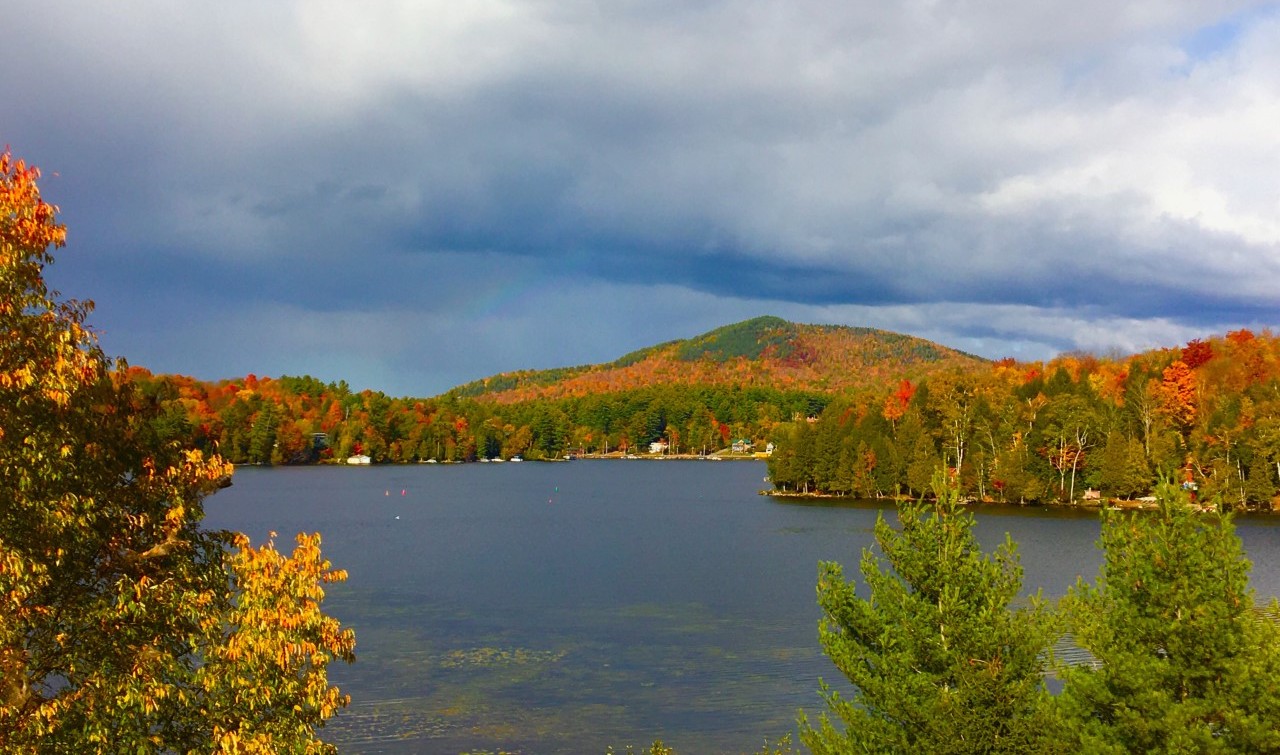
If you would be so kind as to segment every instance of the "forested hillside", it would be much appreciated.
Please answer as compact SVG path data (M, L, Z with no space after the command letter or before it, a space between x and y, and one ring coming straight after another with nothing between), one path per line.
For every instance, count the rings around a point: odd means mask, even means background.
M693 339L674 341L636 351L610 363L553 370L509 372L458 387L456 394L501 403L591 395L662 385L759 387L827 393L887 385L903 378L914 379L947 368L969 369L986 361L917 337L868 328L795 324L776 317L760 317L713 330Z
M160 435L192 439L200 448L215 449L235 463L308 463L363 453L378 461L465 461L522 454L536 459L569 453L645 452L654 441L666 442L669 453L707 454L741 441L762 449L775 427L799 417L817 416L837 391L888 385L903 376L917 378L942 370L987 369L984 361L917 338L877 330L791 324L777 318L763 317L718 329L688 341L676 341L635 352L607 365L508 374L465 385L437 398L392 398L376 391L352 392L345 383L325 383L309 377L258 378L254 376L211 383L132 368L125 375L167 408Z
M1080 500L1090 488L1104 497L1128 498L1148 495L1162 475L1195 491L1200 500L1220 500L1230 508L1271 508L1280 480L1280 338L1241 329L1224 336L1111 361L1073 354L1042 364L1022 364L1007 360L981 371L953 371L916 382L903 380L895 390L845 395L832 402L819 418L776 428L779 448L770 461L772 479L779 490L867 496L925 492L933 470L945 465L966 495L984 501L1061 502Z
M500 376L432 398L397 398L304 377L256 378L209 383L130 368L124 375L166 410L156 429L162 438L186 438L237 463L310 463L367 453L375 462L462 461L518 455L542 459L570 453L644 453L659 440L669 453L707 454L743 440L752 451L777 444L770 462L772 482L782 491L867 496L923 493L937 467L948 467L967 496L983 501L1070 502L1086 496L1130 498L1148 495L1161 475L1185 484L1202 499L1219 497L1233 508L1268 508L1280 485L1280 338L1247 330L1115 360L1070 354L1046 363L989 363L913 338L869 330L797 325L760 317L692 339L655 346L602 366Z

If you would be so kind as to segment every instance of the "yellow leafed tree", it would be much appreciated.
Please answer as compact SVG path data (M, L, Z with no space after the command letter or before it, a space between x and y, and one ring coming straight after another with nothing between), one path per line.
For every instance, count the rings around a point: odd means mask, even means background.
M151 423L157 409L118 375L85 323L91 304L62 299L45 284L43 272L67 234L38 190L39 171L0 152L0 752L144 753L148 752L307 753L331 751L315 733L348 699L328 683L326 668L333 659L354 660L354 634L321 611L324 584L346 578L321 557L319 535L300 535L291 556L279 553L271 541L255 549L243 535L202 529L203 502L233 471L223 460L159 441Z

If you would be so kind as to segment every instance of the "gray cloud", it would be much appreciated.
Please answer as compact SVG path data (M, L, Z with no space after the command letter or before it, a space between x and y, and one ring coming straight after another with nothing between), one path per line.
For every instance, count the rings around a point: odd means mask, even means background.
M430 393L498 370L604 360L641 346L766 312L798 319L896 328L984 354L1042 357L1063 349L1135 349L1277 320L1280 264L1280 10L1275 2L1053 1L991 3L684 2L680 3L500 2L353 5L335 2L236 2L184 8L156 2L116 6L18 1L6 17L1 139L50 172L44 191L62 206L72 237L52 276L69 295L96 297L106 345L141 364L213 377L240 372L305 372L395 391Z

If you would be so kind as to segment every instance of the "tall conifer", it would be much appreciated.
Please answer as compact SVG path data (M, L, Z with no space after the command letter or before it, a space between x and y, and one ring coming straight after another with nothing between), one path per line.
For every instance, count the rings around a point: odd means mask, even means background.
M1064 669L1065 687L1060 700L1066 720L1072 722L1076 748L1083 752L1116 753L1230 752L1237 753L1280 752L1280 628L1255 610L1253 593L1248 584L1250 567L1229 516L1195 512L1185 492L1166 482L1158 488L1159 512L1134 514L1104 511L1101 545L1106 555L1098 586L1078 585L1066 601L1077 643L1095 656L1099 665Z
M835 562L820 565L819 601L824 613L819 635L825 652L856 689L848 698L823 684L828 710L814 727L801 715L801 739L815 753L1024 753L1050 750L1055 745L1043 676L1046 654L1055 637L1054 621L1039 596L1015 610L1023 576L1015 546L1008 538L993 554L984 553L973 535L974 517L959 504L958 492L939 475L935 477L936 502L909 504L900 509L898 530L879 517L875 534L882 556L865 549L860 568L869 594L862 598Z

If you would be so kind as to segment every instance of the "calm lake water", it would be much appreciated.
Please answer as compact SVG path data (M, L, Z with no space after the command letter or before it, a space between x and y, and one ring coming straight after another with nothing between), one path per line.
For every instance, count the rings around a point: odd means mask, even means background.
M602 461L548 463L237 469L233 486L207 500L207 526L245 531L258 543L274 530L283 551L298 530L322 532L326 557L351 574L348 583L331 587L325 608L357 632L357 664L331 666L330 678L354 700L324 731L346 753L456 753L471 749L528 753L597 753L661 739L682 753L744 753L795 729L796 710L820 713L819 677L839 688L843 678L818 649L815 586L819 560L839 560L852 578L881 506L872 503L796 504L758 495L768 469L760 462ZM1094 513L984 506L978 519L977 536L991 549L1009 532L1020 546L1028 590L1059 596L1080 576L1094 578L1102 561L1094 545L1100 530ZM1280 518L1238 518L1236 526L1254 563L1253 584L1260 596L1280 594Z

